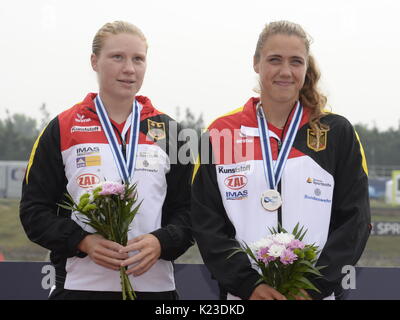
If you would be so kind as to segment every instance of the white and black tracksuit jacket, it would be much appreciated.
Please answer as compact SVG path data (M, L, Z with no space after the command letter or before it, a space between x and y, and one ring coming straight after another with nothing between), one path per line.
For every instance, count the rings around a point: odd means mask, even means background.
M257 271L253 269L246 254L237 254L228 259L234 248L239 247L242 241L249 243L259 240L269 234L268 228L277 227L279 221L285 230L292 231L297 222L304 226L308 231L304 240L309 244L315 243L321 251L317 264L327 267L321 271L324 278L312 280L322 293L310 292L313 298L325 298L340 288L341 272L343 265L355 265L364 250L370 231L370 215L367 170L362 148L352 125L345 118L330 113L320 120L329 126L329 131L321 133L319 146L308 124L310 110L305 107L298 131L278 187L283 199L283 205L278 211L267 212L261 205L261 193L269 189L265 180L261 148L255 109L259 99L251 98L244 106L214 121L202 137L201 142L200 164L196 165L192 184L192 208L191 212L193 233L201 252L203 259L213 276L219 283L222 290L243 299L249 298L259 277ZM273 160L277 159L283 132L268 123ZM229 136L225 141L221 136Z
M90 257L78 252L77 245L92 230L68 211L60 208L57 204L62 203L67 192L77 200L84 190L102 181L121 181L109 146L96 113L93 100L97 94L91 93L80 103L65 111L51 121L39 137L34 145L23 184L20 215L23 226L29 238L36 243L51 250L51 261L56 267L56 285L72 290L109 291L121 291L119 273L95 264ZM141 106L141 121L136 164L133 182L138 182L138 196L143 202L132 224L128 239L150 232L159 239L161 246L161 256L154 266L141 276L130 278L135 291L150 292L158 292L175 290L175 286L172 261L182 254L193 243L190 228L189 212L190 208L190 180L193 166L180 164L175 154L180 146L177 137L178 131L176 122L166 115L155 109L148 98L139 95L137 99ZM126 139L121 134L121 126L113 122L114 130L124 153Z

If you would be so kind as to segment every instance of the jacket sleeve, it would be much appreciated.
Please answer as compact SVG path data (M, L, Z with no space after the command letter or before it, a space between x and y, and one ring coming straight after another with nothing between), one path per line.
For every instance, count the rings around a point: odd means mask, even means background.
M335 183L331 218L327 242L324 247L317 262L317 266L326 266L321 271L323 278L314 279L314 283L321 292L321 294L314 291L309 292L314 299L320 299L330 295L332 292L341 293L342 268L347 265L355 265L363 252L369 236L371 227L371 223L369 200L367 169L363 149L356 133L350 123L344 119L336 145L337 154L335 171L334 175Z
M190 214L189 216L191 199L190 184L193 166L190 162L186 163L182 163L177 155L172 153L179 150L182 146L184 142L179 142L176 135L170 132L169 137L172 146L177 146L177 148L169 150L170 162L170 171L166 174L167 188L167 192L162 211L162 215L161 228L150 233L159 239L161 246L161 259L171 261L176 259L186 251L194 242L191 231Z
M33 147L27 168L22 188L22 195L20 205L20 218L24 229L29 239L39 245L52 251L55 251L66 257L71 257L79 254L77 247L78 243L88 234L74 221L70 217L70 212L60 208L57 204L62 203L66 188L67 181L65 176L63 163L60 150L60 134L58 118L54 118L42 132L37 139Z
M201 150L208 150L208 155L200 155L200 159L195 170L192 187L192 207L191 214L193 233L204 262L213 276L219 283L222 288L228 292L243 299L248 299L255 288L255 284L260 278L259 274L252 268L249 259L245 253L238 253L228 258L240 245L235 238L236 231L225 210L218 185L216 173L216 166L213 162L212 148L208 132L202 135L201 144ZM207 144L210 148L204 148Z

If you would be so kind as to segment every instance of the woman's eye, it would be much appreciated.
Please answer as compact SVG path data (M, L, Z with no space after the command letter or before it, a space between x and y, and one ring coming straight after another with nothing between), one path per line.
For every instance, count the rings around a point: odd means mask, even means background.
M272 63L277 63L281 60L278 58L270 58L268 61Z
M292 64L297 65L302 65L303 63L303 61L301 60L294 60L293 59Z

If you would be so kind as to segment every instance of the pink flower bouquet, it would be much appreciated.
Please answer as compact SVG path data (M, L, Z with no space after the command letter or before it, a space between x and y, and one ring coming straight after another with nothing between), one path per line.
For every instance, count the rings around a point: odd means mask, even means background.
M63 204L59 204L59 206L77 213L81 216L83 216L82 221L93 228L97 233L107 239L118 243L124 246L127 244L129 227L139 209L141 203L134 207L137 200L136 184L130 186L115 182L103 182L80 196L79 203L76 203L72 197L67 194L68 201ZM129 279L125 267L121 267L120 272L122 295L123 300L134 300L136 296Z
M273 228L270 235L256 242L248 245L244 242L243 248L236 249L231 256L239 252L245 252L250 257L255 268L259 270L261 277L257 283L265 283L274 288L289 299L295 299L296 296L304 296L302 290L309 289L320 292L309 280L307 276L311 274L322 277L319 271L324 267L314 267L317 260L318 250L317 246L306 244L302 241L307 231L303 231L303 226L299 231L299 224L297 224L291 234L282 228L279 232Z

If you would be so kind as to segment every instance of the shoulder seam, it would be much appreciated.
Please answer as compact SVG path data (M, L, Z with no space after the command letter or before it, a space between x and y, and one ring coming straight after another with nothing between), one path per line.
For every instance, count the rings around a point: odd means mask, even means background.
M244 106L237 108L225 114L222 114L224 115L218 117L211 122L207 127L208 130L214 122L215 123L218 120L235 114L238 113L242 112L244 108Z

